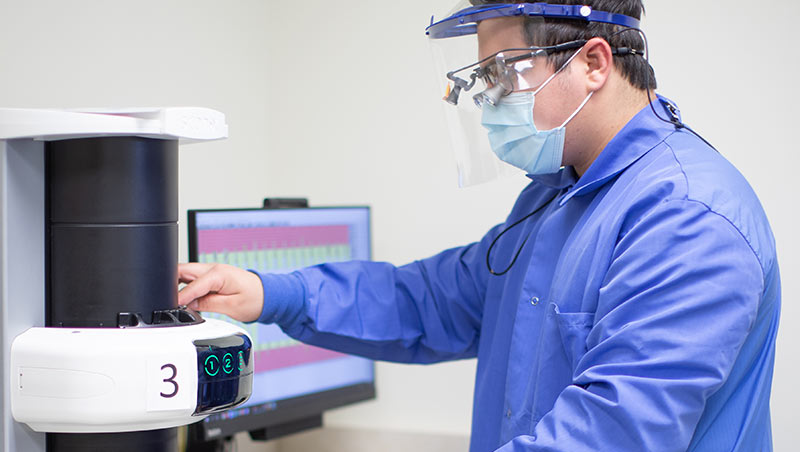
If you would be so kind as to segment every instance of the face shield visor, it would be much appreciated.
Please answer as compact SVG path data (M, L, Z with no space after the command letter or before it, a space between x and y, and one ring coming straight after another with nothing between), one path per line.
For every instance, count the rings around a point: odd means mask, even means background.
M439 86L443 95L443 105L451 146L456 157L459 187L470 186L490 181L506 175L517 174L519 170L499 160L492 151L486 130L481 126L482 106L486 104L496 105L509 93L521 91L534 91L553 75L553 69L547 62L548 56L560 52L577 52L587 41L579 40L546 47L529 47L524 35L543 25L545 17L590 20L605 19L618 21L621 25L638 27L638 21L627 16L594 11L590 7L581 5L515 4L494 4L474 6L465 0L460 2L446 18L437 22L433 19L427 30ZM508 41L511 48L490 48L491 54L480 55L476 36L479 25L482 21L506 17L519 20L508 20L509 26L516 27Z

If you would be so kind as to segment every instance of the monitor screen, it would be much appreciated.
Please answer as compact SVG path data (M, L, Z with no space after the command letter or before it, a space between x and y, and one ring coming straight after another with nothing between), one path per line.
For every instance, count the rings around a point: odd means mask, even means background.
M369 207L336 207L332 208L194 210L188 211L189 241L189 261L205 263L224 263L261 272L286 273L303 267L329 262L371 259ZM221 413L214 414L193 426L205 440L228 436L239 431L249 431L279 426L321 415L323 410L374 397L374 363L370 360L303 344L287 336L276 325L242 324L220 314L204 313L204 317L220 318L241 326L252 338L254 353L253 393L243 406Z

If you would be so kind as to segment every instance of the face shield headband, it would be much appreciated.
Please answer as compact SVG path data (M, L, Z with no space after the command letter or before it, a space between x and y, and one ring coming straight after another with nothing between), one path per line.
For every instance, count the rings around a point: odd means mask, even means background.
M436 22L431 17L431 25L426 28L426 34L432 39L440 39L475 34L477 33L477 23L484 20L501 17L508 17L521 16L581 20L589 22L600 22L630 28L639 29L640 21L632 17L620 14L594 10L588 5L558 5L543 3L522 3L520 4L495 4L469 7L456 12L443 20Z

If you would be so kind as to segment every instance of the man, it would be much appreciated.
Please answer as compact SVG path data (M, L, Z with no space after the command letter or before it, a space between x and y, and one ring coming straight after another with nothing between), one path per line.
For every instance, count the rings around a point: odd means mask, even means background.
M531 5L475 5L428 29L433 38L478 32L478 63L447 73L453 84L447 100L461 106L475 91L492 150L505 161L526 171L533 182L522 191L506 222L492 229L478 242L400 267L378 262L352 262L311 267L288 275L256 274L221 265L185 264L179 270L181 281L189 283L179 294L179 302L201 310L217 311L243 321L277 322L292 337L313 344L377 359L419 363L478 357L471 445L471 451L772 451L769 401L780 300L780 285L774 242L765 214L747 182L722 156L682 123L676 106L653 92L655 81L635 26L642 10L641 0L587 0L585 6L569 9Z

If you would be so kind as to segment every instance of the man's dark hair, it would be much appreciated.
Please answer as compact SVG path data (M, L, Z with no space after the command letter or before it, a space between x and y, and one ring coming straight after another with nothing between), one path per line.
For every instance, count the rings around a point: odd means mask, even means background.
M644 52L645 48L642 36L638 31L617 25L579 20L547 18L543 21L539 18L526 21L525 36L529 46L550 46L570 41L599 37L605 39L612 48L626 47ZM656 88L656 79L652 68L642 55L615 55L613 59L615 66L631 85L642 90ZM595 10L626 15L640 20L644 9L642 0L547 0L548 4L587 5ZM556 69L566 63L572 51L553 53L547 59ZM532 3L536 0L527 2L496 0L469 0L474 5Z

